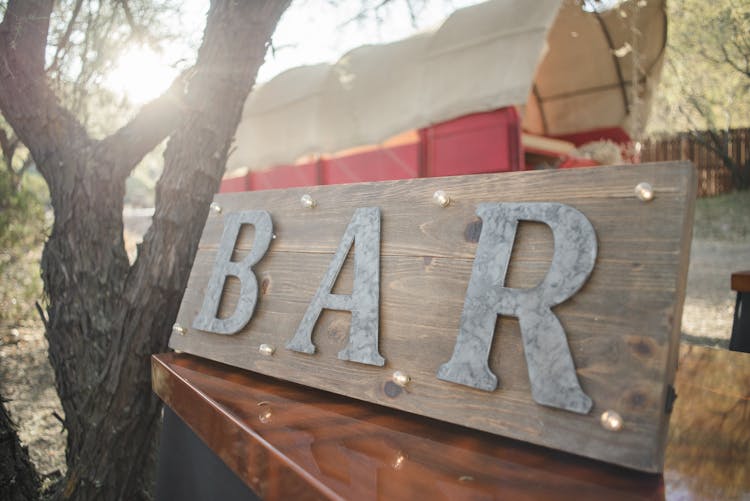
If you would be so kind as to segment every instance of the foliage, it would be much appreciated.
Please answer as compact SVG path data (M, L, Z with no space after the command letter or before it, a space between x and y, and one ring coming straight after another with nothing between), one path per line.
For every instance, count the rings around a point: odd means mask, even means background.
M42 284L38 266L42 244L46 235L44 205L43 201L47 198L46 186L39 175L26 176L18 190L11 176L6 170L0 170L0 321L16 324L36 318L35 302L42 296Z
M745 191L705 198L701 198L696 201L694 236L701 239L727 241L746 241L750 236L750 219L748 215L750 211L750 191Z
M180 31L184 5L176 0L141 0L93 2L80 0L62 0L55 3L50 22L46 62L46 71L51 88L60 100L95 137L104 137L131 120L137 111L137 106L125 96L119 96L102 84L108 74L127 51L139 47L146 47L158 53L163 51L165 46L180 43L190 49L198 40L184 40L185 34ZM4 119L0 115L0 142L2 146L3 162L17 184L33 164L31 157ZM128 184L128 202L153 205L153 186L159 174L160 154L151 154L144 159L144 164L135 171L138 178ZM190 60L174 61L177 67L189 66ZM8 3L0 0L0 14L5 12Z
M5 174L8 178L3 182L8 184L9 189L17 192L20 188L21 182L25 173L33 166L33 160L24 146L0 114L0 153L2 156L2 166L5 170Z
M48 40L47 72L53 89L66 107L95 135L109 134L126 122L135 111L135 106L124 98L120 98L100 84L125 52L139 46L161 51L165 44L174 43L179 35L180 2L173 0L141 0L92 2L80 0L63 0L57 2L52 14Z
M71 110L93 136L106 136L132 119L139 107L125 96L119 96L102 83L126 51L144 47L161 53L165 46L181 43L191 46L200 40L183 41L185 34L180 31L183 3L176 0L140 0L93 2L78 0L64 0L56 3L51 21L48 43L47 71L53 89L66 107ZM134 172L126 187L126 203L141 206L153 206L154 184L160 173L162 151L148 155ZM178 67L186 67L191 61L174 61Z
M51 87L66 107L97 137L109 134L132 118L137 110L133 103L117 96L100 84L126 50L139 45L159 51L164 44L173 43L178 35L181 3L175 0L112 2L85 2L81 0L64 0L57 2L52 14L48 40L46 71ZM38 319L35 304L42 295L42 284L38 267L45 235L44 204L49 198L46 186L39 175L26 175L35 168L31 156L6 121L0 115L0 145L2 149L2 165L0 175L0 321L16 323ZM160 173L162 149L147 156L128 181L126 188L126 202L137 206L153 206L154 181ZM0 2L0 12L5 13L7 2Z
M701 0L684 0L677 2L668 2L668 16L669 22L668 47L662 80L654 105L653 117L649 129L653 132L674 132L690 130L723 129L750 126L750 3L734 0L719 0L707 4Z
M666 132L689 131L695 140L711 150L722 159L723 166L731 172L736 189L750 189L750 159L741 160L730 156L727 130L750 125L750 3L733 0L717 0L709 5L700 0L668 2L670 26L668 37L668 50L661 84L654 106L653 118L649 127L652 132L661 131Z

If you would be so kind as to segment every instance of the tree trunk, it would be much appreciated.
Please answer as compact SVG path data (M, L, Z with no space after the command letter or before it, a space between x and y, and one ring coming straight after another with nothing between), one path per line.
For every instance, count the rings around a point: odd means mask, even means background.
M32 463L30 462L26 448L21 446L15 427L5 408L3 399L0 395L0 499L8 501L26 501L39 499L40 480Z
M43 278L48 299L46 332L59 395L66 415L68 471L59 497L66 499L148 500L155 466L152 462L160 405L151 392L149 355L165 350L184 290L211 199L218 188L229 149L246 98L265 53L267 42L289 0L214 0L208 14L204 40L186 92L177 106L173 95L145 108L129 125L102 141L93 140L51 93L44 80L43 63L52 0L10 0L0 31L0 106L4 115L28 149L49 186L56 219L42 257ZM164 171L157 185L156 212L134 264L130 267L124 247L122 215L125 180L138 161L170 131Z

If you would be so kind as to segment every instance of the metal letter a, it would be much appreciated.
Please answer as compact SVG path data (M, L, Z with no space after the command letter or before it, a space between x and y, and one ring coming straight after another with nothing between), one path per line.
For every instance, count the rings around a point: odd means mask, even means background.
M323 309L343 310L352 312L348 345L338 353L338 358L370 365L383 366L386 360L378 352L379 314L380 223L380 208L374 208L360 208L356 210L342 238L338 248L320 285L308 307L294 337L287 343L286 348L294 351L311 354L315 352L315 346L312 342L312 331ZM354 281L351 295L332 294L331 291L353 243L355 245L354 264Z

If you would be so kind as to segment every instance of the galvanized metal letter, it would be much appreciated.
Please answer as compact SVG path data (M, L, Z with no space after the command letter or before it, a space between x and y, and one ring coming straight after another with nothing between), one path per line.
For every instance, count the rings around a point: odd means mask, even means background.
M380 224L380 209L376 207L356 209L343 236L332 261L301 322L294 336L286 345L289 350L311 354L316 351L311 339L313 329L323 308L351 311L351 321L348 345L338 353L338 358L370 365L383 366L386 360L378 352L379 314ZM352 245L355 241L354 268L354 277L351 295L332 294L331 291Z
M271 216L267 211L251 210L252 211L232 212L227 214L224 228L211 277L208 283L200 312L193 321L194 328L215 333L229 335L239 332L248 322L252 316L257 302L258 288L257 280L251 268L265 255L272 238L273 230ZM234 313L228 318L217 318L217 315L226 278L231 275L239 278L241 285L240 295ZM251 250L242 261L235 262L231 259L241 227L245 224L254 225L255 235Z
M451 359L440 367L437 373L439 379L489 391L497 389L497 377L489 370L488 361L497 315L516 316L519 320L533 397L537 403L585 414L591 409L592 401L580 387L564 330L551 308L572 297L586 281L593 269L597 253L596 235L593 226L581 212L567 205L556 203L499 203L478 205L477 213L483 223L460 323L459 332ZM506 288L504 283L519 220L543 222L553 230L554 250L551 265L544 279L536 287L529 289Z

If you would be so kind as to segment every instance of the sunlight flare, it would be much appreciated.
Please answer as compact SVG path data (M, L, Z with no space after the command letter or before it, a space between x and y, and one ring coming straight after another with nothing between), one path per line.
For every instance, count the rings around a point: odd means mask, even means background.
M135 104L141 104L157 97L166 90L179 72L173 65L169 64L164 56L147 47L134 47L122 55L113 69L107 77L107 86L120 95L126 97Z

